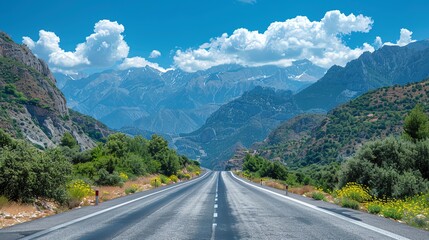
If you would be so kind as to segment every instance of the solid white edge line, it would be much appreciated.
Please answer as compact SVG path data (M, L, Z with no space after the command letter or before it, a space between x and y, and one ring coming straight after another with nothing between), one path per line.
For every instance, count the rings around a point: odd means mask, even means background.
M115 209L129 204L158 194L163 192L187 185L198 180L200 180L204 178L209 172L206 172L205 174L198 178L184 183L179 185L174 186L143 196L126 202L121 204L116 205L106 209L90 214L62 224L44 230L28 236L20 239L22 240L27 240L36 238L44 235L54 231L82 221L93 217Z
M241 179L236 177L232 172L229 173L236 179L250 186L258 189L275 195L289 200L320 212L333 216L359 226L373 231L392 238L394 239L403 240L410 240L407 238L388 231L372 226L368 224L357 221L333 212L331 212L313 205L304 202L287 196L283 195L255 185L249 183Z

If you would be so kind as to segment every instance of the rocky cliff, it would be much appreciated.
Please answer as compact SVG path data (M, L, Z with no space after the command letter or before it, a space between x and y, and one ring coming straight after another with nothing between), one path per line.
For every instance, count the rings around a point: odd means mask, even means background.
M56 86L56 81L46 63L34 56L30 50L24 45L18 45L6 34L0 31L0 127L15 137L19 138L23 138L42 148L54 146L58 144L65 132L69 132L73 135L80 145L83 150L94 146L95 142L110 132L104 125L96 121L89 123L85 117L85 124L77 122L73 120L84 118L78 116L77 113L70 113L67 108L65 98L61 92ZM88 126L94 126L97 125L97 129ZM94 135L90 137L90 132Z

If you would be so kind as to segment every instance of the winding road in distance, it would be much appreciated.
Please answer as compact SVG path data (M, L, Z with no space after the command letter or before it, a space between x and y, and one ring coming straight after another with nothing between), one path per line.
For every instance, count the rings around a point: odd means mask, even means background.
M15 239L154 239L159 240L170 239L310 239L429 239L429 232L413 228L384 218L318 201L291 194L286 197L284 191L270 189L239 179L229 172L208 172L199 178L186 182L138 193L106 202L96 206L82 208L0 230L0 240Z

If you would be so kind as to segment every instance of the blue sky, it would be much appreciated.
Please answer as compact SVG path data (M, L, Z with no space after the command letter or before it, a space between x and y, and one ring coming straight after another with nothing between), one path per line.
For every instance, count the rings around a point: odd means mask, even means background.
M15 0L2 3L3 12L0 16L0 29L11 35L14 40L21 43L24 37L28 37L25 43L40 57L44 58L55 71L94 71L107 68L124 68L148 65L165 69L170 67L181 68L187 71L201 70L218 64L235 63L246 65L257 65L273 64L286 66L298 58L309 58L317 65L328 67L334 64L343 65L348 61L360 55L363 51L376 49L379 44L398 44L401 29L408 29L403 31L404 39L402 45L407 43L406 36L416 40L429 39L429 15L427 11L429 4L426 0L391 1L359 0L241 0L210 0L104 1L32 1ZM40 30L45 30L43 41L38 42ZM161 55L155 53L149 58L153 50L157 50ZM291 33L293 26L297 26L298 30ZM100 46L107 48L99 54ZM98 22L98 32L93 31ZM376 37L380 37L381 41L375 42ZM302 15L307 18L295 18ZM80 50L76 49L81 42ZM108 31L108 36L102 34Z

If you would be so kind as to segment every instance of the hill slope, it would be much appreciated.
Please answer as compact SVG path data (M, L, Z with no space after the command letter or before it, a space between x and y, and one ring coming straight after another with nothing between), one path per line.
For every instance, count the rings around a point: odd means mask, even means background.
M94 141L99 140L109 132L106 126L92 119L74 112L69 112L66 105L66 101L63 95L55 85L56 82L46 63L34 56L28 48L24 45L19 45L13 42L9 36L0 31L0 127L15 137L26 139L35 144L43 148L50 147L58 144L65 132L70 132L75 138L83 149L86 149L94 146Z
M353 154L364 142L378 138L382 138L392 134L397 135L402 133L403 120L408 112L418 103L422 104L429 114L429 80L421 82L408 84L404 86L397 85L383 88L369 92L345 104L334 109L316 127L310 124L305 127L312 130L304 135L301 139L306 139L303 143L297 145L294 139L289 137L288 133L293 130L293 119L285 123L279 128L272 132L269 139L257 150L263 155L270 158L279 158L284 159L286 163L293 166L306 165L314 163L329 163L335 161L339 161ZM294 146L294 148L288 148L288 146ZM280 141L275 141L275 139L280 139Z
M247 92L241 97L223 106L217 111L209 117L204 126L192 133L182 135L180 139L176 139L175 144L180 152L185 153L193 157L201 156L201 161L204 166L213 167L220 164L231 157L235 149L243 147L249 147L255 142L266 137L270 130L271 130L281 122L289 118L299 112L293 100L293 96L291 91L276 90L268 88L257 87L251 91Z

